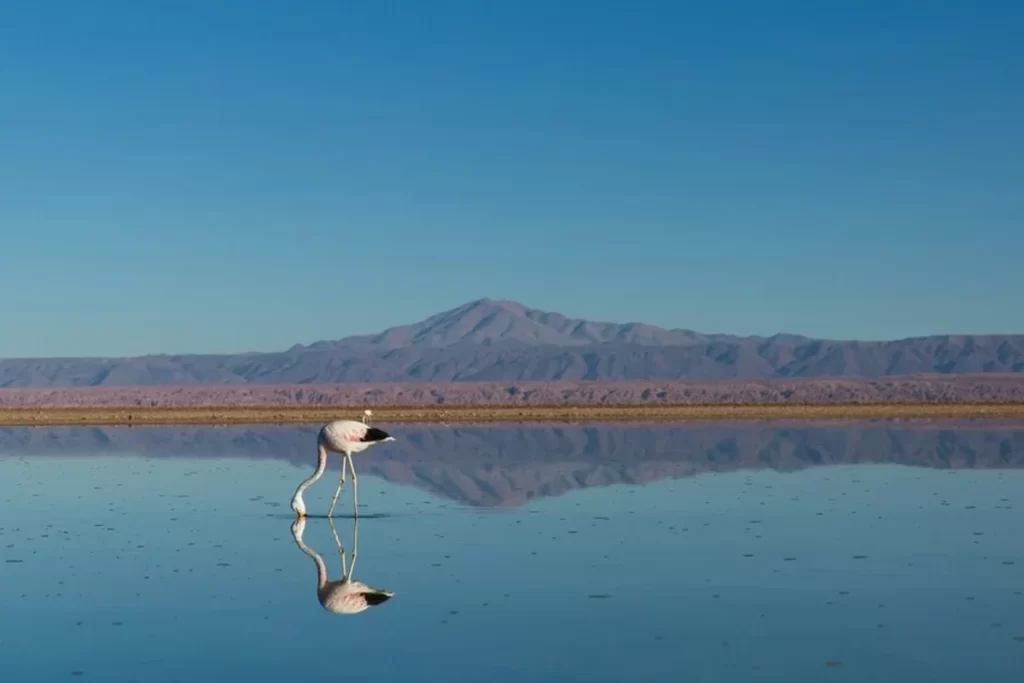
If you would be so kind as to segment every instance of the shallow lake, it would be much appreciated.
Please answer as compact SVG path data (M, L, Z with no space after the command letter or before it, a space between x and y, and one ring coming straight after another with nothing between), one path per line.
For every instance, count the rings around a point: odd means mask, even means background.
M0 428L0 681L101 681L527 681L1021 681L1024 673L1024 423L879 422L862 424L752 424L447 427L384 426L399 439L355 456L359 480L360 518L352 520L351 479L342 492L333 524L325 518L340 471L338 457L305 497L311 516L298 526L288 504L296 486L314 470L316 427ZM339 614L343 551L353 579L394 595L356 614ZM330 583L318 592L321 562Z

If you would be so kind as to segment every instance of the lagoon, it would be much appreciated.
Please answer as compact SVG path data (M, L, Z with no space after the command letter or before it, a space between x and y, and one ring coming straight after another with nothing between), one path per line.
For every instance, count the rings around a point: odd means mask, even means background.
M311 517L296 526L287 501L315 464L315 426L0 428L0 676L11 681L99 680L104 681L458 681L1018 681L1024 676L1024 424L1011 422L877 422L865 423L733 423L633 425L395 426L396 442L355 456L359 477L359 521L352 519L350 489L343 490L334 521L325 518L339 469L335 456L326 475L305 494ZM356 615L325 610L318 593L318 561L335 582L357 550L353 578L394 595Z

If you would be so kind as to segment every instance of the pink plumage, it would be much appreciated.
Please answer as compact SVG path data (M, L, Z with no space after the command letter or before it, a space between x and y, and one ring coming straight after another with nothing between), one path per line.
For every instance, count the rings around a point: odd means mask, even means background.
M323 426L318 434L317 441L319 454L317 468L313 475L300 484L293 497L291 505L292 509L300 518L306 516L306 509L302 497L303 491L321 477L326 468L327 452L334 452L342 455L341 472L338 485L327 516L332 516L341 489L345 482L347 470L351 472L353 493L353 513L358 515L358 481L352 456L377 443L387 442L396 440L385 431L355 420L336 420ZM370 411L366 411L365 415L370 416Z

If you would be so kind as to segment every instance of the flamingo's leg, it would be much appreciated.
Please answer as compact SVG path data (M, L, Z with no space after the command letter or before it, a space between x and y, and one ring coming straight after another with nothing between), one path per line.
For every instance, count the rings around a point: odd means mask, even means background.
M341 566L342 578L346 580L349 576L346 559L346 552L339 538L333 519L329 517L328 521L331 528L339 555Z
M348 454L347 456L352 475L353 489L353 512L354 516L358 517L358 487L357 485L358 481L351 454Z
M346 474L347 462L344 454L341 459L341 472L339 482L330 507L328 515L329 519L332 515L342 488L346 481ZM354 472L353 477L354 479Z
M358 516L353 516L353 545L352 562L350 568L350 577L354 572L358 552Z

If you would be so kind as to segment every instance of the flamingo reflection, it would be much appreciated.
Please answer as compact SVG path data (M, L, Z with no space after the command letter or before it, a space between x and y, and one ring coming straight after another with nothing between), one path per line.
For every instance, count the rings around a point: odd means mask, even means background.
M329 581L326 564L321 556L302 540L306 524L306 517L300 517L291 524L292 535L296 544L303 553L313 559L317 570L317 591L318 599L323 608L335 614L357 614L373 606L378 606L393 597L394 593L373 587L353 579L354 571L358 553L358 518L353 518L353 549L351 566L347 565L345 550L338 536L333 520L328 518L340 557L342 578L334 581Z

